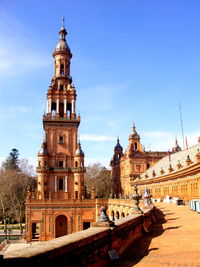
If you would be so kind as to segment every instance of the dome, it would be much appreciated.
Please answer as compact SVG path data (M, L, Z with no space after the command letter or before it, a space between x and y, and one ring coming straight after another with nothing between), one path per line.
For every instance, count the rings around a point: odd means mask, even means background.
M70 51L70 49L67 43L64 39L60 39L56 47L55 51L66 51L66 50Z
M117 138L117 143L115 147L114 146L114 150L122 150L123 149L119 142L119 138Z
M133 123L132 132L129 136L129 140L131 138L137 139L140 139L140 137L137 132L136 129L135 125Z
M175 141L175 145L172 149L172 152L177 152L181 151L181 148L178 143L177 138Z
M79 142L78 145L76 152L75 150L75 155L84 155L84 153L82 149L81 150L81 145Z
M48 154L47 150L46 149L46 144L47 143L43 142L41 148L38 153L41 154Z

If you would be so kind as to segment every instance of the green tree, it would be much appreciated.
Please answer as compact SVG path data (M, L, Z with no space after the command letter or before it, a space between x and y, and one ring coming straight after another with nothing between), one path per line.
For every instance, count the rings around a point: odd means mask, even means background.
M15 220L20 224L20 228L22 231L22 223L25 219L25 204L27 189L28 185L33 191L36 186L36 180L34 176L32 176L32 166L28 164L28 160L19 160L20 171L15 170L11 169L6 169L2 168L0 171L0 219L4 220L5 230L7 221Z
M95 187L96 197L101 198L109 198L111 191L111 177L110 170L106 169L104 166L99 163L93 163L95 164L90 164L87 168L87 169L85 177L85 185L90 195L91 195L92 187L93 186Z
M10 153L8 157L6 159L2 164L2 168L5 170L11 170L20 171L19 164L19 151L17 149L13 148Z

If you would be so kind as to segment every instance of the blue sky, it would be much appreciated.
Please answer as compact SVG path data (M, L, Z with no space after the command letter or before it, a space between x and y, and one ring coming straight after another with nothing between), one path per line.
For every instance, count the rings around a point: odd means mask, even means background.
M65 25L68 31L67 40L73 54L71 65L71 73L78 94L77 107L82 119L79 130L81 142L86 158L86 164L98 161L107 166L113 153L113 149L118 134L122 145L126 149L133 119L140 134L142 143L147 150L167 150L172 147L176 135L182 147L180 118L178 104L180 100L182 105L184 130L189 146L197 143L197 139L200 134L199 116L200 82L200 1L168 0L109 0L84 0L47 1L31 0L27 1L1 0L0 5L0 135L0 159L4 159L15 146L20 152L21 158L27 158L34 164L43 138L42 121L42 115L46 106L46 94L53 72L53 59L52 54L58 41L62 15L65 15Z

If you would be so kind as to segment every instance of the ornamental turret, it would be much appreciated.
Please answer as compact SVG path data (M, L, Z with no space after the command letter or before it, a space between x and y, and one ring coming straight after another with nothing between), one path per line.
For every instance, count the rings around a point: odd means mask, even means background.
M129 138L129 142L127 150L128 154L131 154L137 151L143 151L142 144L140 142L140 135L137 133L135 124L133 123L131 135L130 133Z

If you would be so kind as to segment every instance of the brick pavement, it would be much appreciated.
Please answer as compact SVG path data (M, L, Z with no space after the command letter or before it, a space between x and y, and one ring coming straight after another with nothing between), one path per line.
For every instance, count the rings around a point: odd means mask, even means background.
M119 262L114 262L109 266L122 267L129 267L133 266L140 267L151 267L170 266L177 267L200 267L200 214L189 210L189 206L177 206L174 204L166 204L160 203L155 205L160 210L157 210L157 221L153 226L150 233L146 234L129 247L120 258Z

